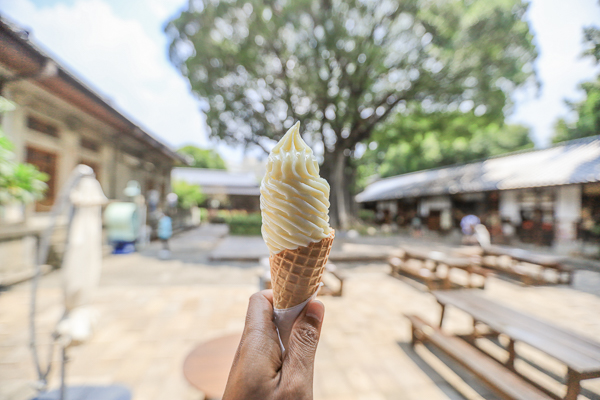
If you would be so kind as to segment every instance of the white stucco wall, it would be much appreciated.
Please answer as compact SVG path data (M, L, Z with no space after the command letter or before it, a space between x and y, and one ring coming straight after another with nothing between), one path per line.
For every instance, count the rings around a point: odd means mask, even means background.
M431 197L420 199L418 208L420 216L425 217L429 216L430 210L437 211L441 211L446 210L451 208L451 200L449 196L434 196Z
M514 190L510 190L506 191L499 191L499 212L502 219L506 218L510 220L513 224L520 224L521 222L520 212L518 200L518 191Z

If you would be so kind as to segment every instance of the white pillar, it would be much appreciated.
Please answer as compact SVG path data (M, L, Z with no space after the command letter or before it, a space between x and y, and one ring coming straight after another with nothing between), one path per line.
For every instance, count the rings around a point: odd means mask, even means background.
M500 191L499 200L499 211L501 219L506 219L510 220L513 225L517 225L521 223L521 219L519 206L518 199L518 191L514 190L509 190L507 191Z
M429 216L429 213L430 209L428 200L424 198L420 198L418 201L418 215L421 217L425 218Z
M110 145L105 143L101 145L100 156L100 176L96 177L100 183L105 194L109 196L113 195L113 190L111 186L111 176L115 167L114 164L114 148Z
M66 130L61 130L60 143L61 150L59 154L58 160L56 185L55 189L57 194L61 189L76 166L78 165L80 153L79 148L79 136L74 132Z
M562 250L567 251L576 247L576 233L577 235L576 225L581 216L582 194L582 189L581 185L560 186L556 190L555 214L556 220L556 247Z

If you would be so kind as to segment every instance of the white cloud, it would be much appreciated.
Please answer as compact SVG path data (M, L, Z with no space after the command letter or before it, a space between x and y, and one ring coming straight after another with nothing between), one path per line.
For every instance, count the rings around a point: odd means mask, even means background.
M146 4L147 4L154 15L162 21L164 21L169 17L170 17L173 11L179 9L183 5L184 1L180 0L146 0Z
M190 142L206 145L207 141L197 103L189 91L188 84L170 64L166 58L166 38L161 44L152 39L138 20L119 17L109 5L100 0L79 0L72 5L58 4L51 7L38 8L29 0L14 1L0 0L1 10L17 23L33 30L32 38L52 54L56 55L59 61L93 87L102 95L112 100L114 105L137 123L169 144L175 146ZM153 10L163 22L178 0L159 1L151 0L149 4L155 4Z

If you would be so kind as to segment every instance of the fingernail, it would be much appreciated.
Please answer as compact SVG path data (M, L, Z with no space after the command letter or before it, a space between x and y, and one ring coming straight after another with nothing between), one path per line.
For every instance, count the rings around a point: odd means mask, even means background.
M323 303L318 300L312 300L306 307L306 316L310 318L316 319L320 324L323 320L324 314L324 307Z

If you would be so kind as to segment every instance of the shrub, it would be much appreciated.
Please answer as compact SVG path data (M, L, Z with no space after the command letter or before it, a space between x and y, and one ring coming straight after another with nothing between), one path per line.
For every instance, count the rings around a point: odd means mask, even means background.
M369 222L373 222L375 219L375 213L373 210L367 209L361 209L358 211L358 215L361 220L368 223Z
M219 217L223 218L228 225L229 229L231 235L260 235L261 233L262 218L260 213L248 213L241 211L227 211L223 210L218 213Z
M199 208L200 212L200 221L203 222L207 221L208 219L209 214L207 208L201 207L203 208Z
M184 181L177 181L173 183L173 191L178 197L178 206L184 209L189 209L192 207L197 206L201 204L206 200L206 196L202 192L200 186L188 183Z
M46 181L48 180L48 175L37 170L33 165L27 164L20 164L13 161L14 157L12 150L12 144L8 139L4 137L0 130L0 205L10 203L16 201L24 204L43 199L45 190L47 189Z

